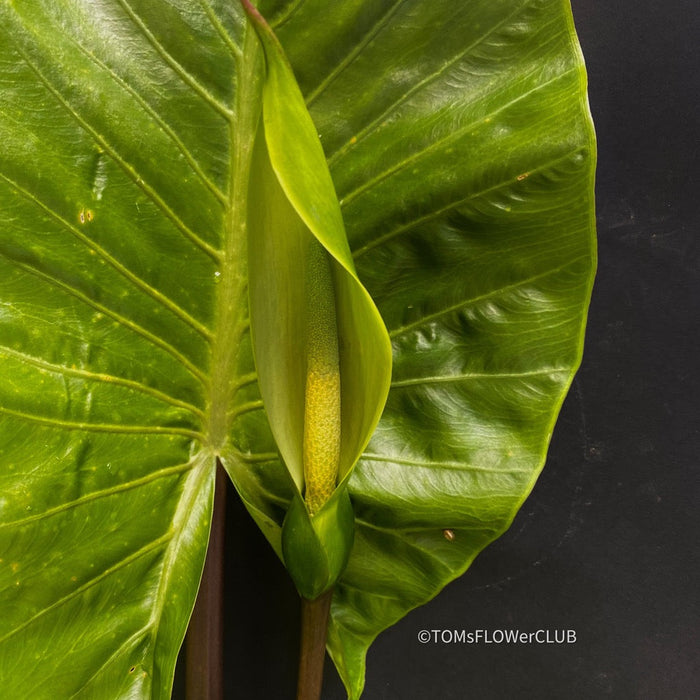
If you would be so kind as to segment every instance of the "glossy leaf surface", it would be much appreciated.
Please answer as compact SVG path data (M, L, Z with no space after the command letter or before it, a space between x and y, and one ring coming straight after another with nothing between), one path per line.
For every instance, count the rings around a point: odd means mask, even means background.
M165 698L201 570L217 456L222 459L251 513L279 552L281 523L294 490L278 458L254 373L247 316L245 230L250 162L260 106L260 50L237 4L215 0L70 0L1 0L0 7L0 342L3 361L0 388L0 675L5 698L96 697ZM594 263L592 198L593 138L585 98L583 69L567 4L556 0L470 2L273 0L259 3L291 62L325 149L359 278L373 296L392 338L394 370L387 408L349 483L358 525L348 569L335 591L329 647L352 698L362 692L365 652L375 635L464 571L478 551L506 528L540 470L557 411L580 358L582 331Z
M306 2L276 29L302 84L328 156L359 273L379 305L394 345L394 374L388 405L375 435L350 484L358 524L354 552L333 602L330 650L353 697L362 688L364 652L376 633L437 593L444 584L462 572L480 550L506 528L531 487L542 464L557 411L578 361L593 265L592 206L593 139L585 101L583 71L567 5L559 2L436 3L343 6L328 20L354 48L339 53L330 41L311 53L299 27L310 25L313 9Z

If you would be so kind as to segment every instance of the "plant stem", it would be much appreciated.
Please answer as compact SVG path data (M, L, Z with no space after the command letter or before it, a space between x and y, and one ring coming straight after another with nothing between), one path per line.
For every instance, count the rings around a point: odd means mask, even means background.
M322 686L328 621L333 590L332 589L313 600L302 599L301 622L301 642L297 696L297 700L320 700Z
M218 459L211 530L205 564L198 594L186 637L186 700L223 700L223 564L227 474Z

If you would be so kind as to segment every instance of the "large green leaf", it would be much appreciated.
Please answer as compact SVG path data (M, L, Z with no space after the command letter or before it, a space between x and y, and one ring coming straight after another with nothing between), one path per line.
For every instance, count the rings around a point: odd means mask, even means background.
M0 340L3 368L0 390L0 675L6 698L168 698L174 661L191 609L206 544L216 459L221 458L253 516L279 553L281 525L295 489L277 455L255 375L247 316L246 231L249 169L259 112L260 48L236 1L220 0L0 0ZM267 0L259 5L279 37L304 93L328 159L357 271L383 316L393 342L393 383L380 425L349 482L358 525L349 566L334 596L329 648L352 697L362 692L365 650L377 634L462 572L482 548L507 527L542 466L555 417L580 357L582 332L594 264L592 194L594 153L583 69L567 3L562 0L376 1Z

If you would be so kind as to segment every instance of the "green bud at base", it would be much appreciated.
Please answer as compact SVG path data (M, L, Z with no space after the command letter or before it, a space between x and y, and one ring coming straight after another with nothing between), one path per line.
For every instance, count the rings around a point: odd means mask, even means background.
M331 588L342 574L347 564L354 539L354 515L347 488L344 486L337 489L325 505L312 517L300 495L296 494L286 515L282 530L282 551L285 564L301 596L309 600L313 600Z

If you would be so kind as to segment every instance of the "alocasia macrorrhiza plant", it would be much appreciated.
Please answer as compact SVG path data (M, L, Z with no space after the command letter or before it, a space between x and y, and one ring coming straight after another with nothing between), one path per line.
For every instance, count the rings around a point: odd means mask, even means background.
M352 699L363 692L365 653L375 636L463 572L481 549L506 529L541 469L553 423L578 362L594 264L592 187L595 146L585 96L585 77L568 4L562 0L350 0L261 0L257 9L229 0L0 0L0 606L0 675L3 698L168 698L176 658L194 601L207 545L217 461L223 464L248 508L307 599L332 595L327 647Z

